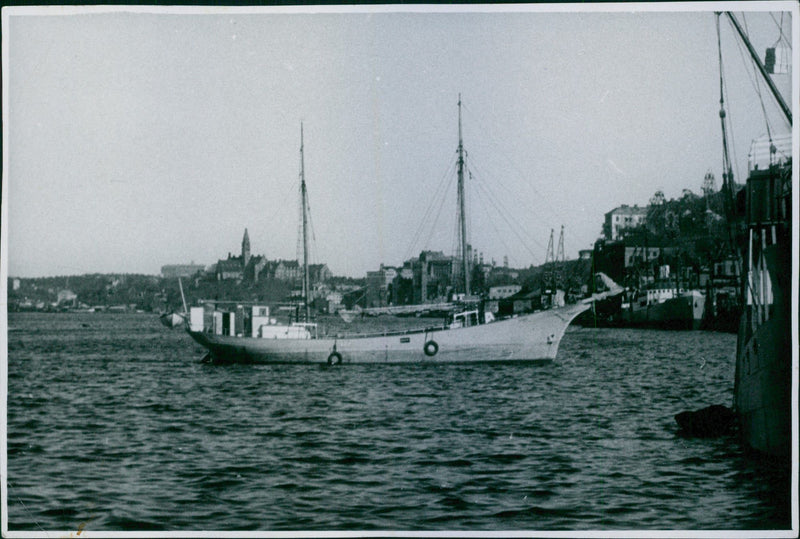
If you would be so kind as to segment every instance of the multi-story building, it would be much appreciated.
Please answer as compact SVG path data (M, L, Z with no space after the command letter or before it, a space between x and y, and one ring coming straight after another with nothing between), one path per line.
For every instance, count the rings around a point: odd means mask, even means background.
M386 306L393 302L392 291L393 282L398 274L397 269L390 267L386 267L382 263L379 270L366 272L366 280L365 303L367 307L381 307Z
M621 284L626 283L626 278L637 272L641 275L653 279L657 276L656 269L665 256L670 257L674 256L679 249L673 246L657 244L653 241L647 243L629 238L616 241L598 240L595 244L593 255L594 266L592 271L605 273L613 280ZM627 283L638 286L640 283Z
M216 267L215 273L217 281L226 280L242 280L244 277L244 268L242 262L242 257L237 256L233 256L230 252L227 259L218 260Z
M419 257L410 261L413 272L414 303L426 303L432 301L447 300L452 288L452 280L454 273L458 268L454 267L456 263L453 258L445 255L439 251L422 251Z
M406 263L399 271L393 280L391 289L392 295L392 303L396 305L408 305L414 303L414 271L410 263Z
M242 244L241 255L237 256L228 253L228 258L219 260L215 266L214 273L217 280L246 280L256 283L260 280L277 280L295 283L301 282L303 278L303 266L296 260L277 260L271 261L262 255L251 255L250 241L247 228L245 229ZM326 264L309 264L309 275L311 283L325 282L331 279L332 274Z
M309 264L309 278L312 283L324 283L330 280L332 276L332 273L326 264Z
M278 260L275 265L271 277L276 280L294 282L302 279L302 269L297 260Z
M506 298L514 295L521 291L522 286L518 285L506 285L502 286L494 286L489 289L489 300L497 300Z
M240 256L233 256L229 251L227 259L218 260L215 271L215 276L218 281L225 280L244 280L247 268L251 259L249 235L245 227L242 243Z
M202 265L197 265L192 262L189 264L179 264L165 265L161 267L161 276L164 278L169 278L190 277L200 272L204 271L205 267Z
M645 224L647 215L647 207L622 205L605 214L605 219L603 229L603 233L606 240L614 241L619 239L624 236L625 231L639 226Z

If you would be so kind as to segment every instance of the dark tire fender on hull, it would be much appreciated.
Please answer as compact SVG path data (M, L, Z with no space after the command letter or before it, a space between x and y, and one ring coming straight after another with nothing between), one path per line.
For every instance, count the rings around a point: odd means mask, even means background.
M431 357L435 356L438 353L439 347L437 342L431 339L426 342L424 346L423 350L426 356Z

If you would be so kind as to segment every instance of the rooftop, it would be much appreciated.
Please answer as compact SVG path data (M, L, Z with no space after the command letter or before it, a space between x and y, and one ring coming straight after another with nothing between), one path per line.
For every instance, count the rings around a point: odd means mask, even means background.
M632 206L626 205L621 205L606 213L605 215L623 214L628 215L646 215L647 211L647 207L640 207L637 205Z

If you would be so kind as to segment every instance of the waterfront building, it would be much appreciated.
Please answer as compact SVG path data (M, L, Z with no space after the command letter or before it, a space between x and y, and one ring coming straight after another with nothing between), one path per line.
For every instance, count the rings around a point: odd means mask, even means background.
M593 254L593 272L603 272L616 282L623 283L629 275L633 274L635 269L639 273L654 279L658 270L659 261L663 261L664 257L670 257L675 255L679 249L670 245L664 245L653 240L646 241L636 238L629 237L615 241L599 240L595 243Z
M394 279L391 290L392 294L392 303L395 305L408 305L413 303L414 293L414 271L410 263L406 263L399 271Z
M519 285L505 285L503 286L494 286L489 289L489 300L497 300L506 298L512 296L516 294L523 288Z
M330 314L334 314L338 311L344 308L343 301L343 293L333 291L326 294L325 299L327 307L327 312Z
M426 303L430 301L446 301L452 288L451 280L457 269L455 260L451 257L445 255L440 251L422 251L419 257L411 261L413 277L414 303Z
M614 241L624 237L626 230L635 228L646 223L648 207L622 205L605 214L605 219L603 227L603 233L606 240Z
M488 275L487 282L494 286L511 284L519 278L519 271L507 267L493 266Z
M381 264L380 269L376 271L370 271L366 272L366 282L365 301L367 307L383 307L393 303L393 284L399 273L396 268L385 266Z

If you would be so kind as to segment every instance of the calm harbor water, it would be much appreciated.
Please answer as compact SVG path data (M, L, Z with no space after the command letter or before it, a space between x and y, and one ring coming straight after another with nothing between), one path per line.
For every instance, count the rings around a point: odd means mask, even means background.
M789 529L789 485L764 466L745 457L734 439L688 440L676 435L675 412L732 402L735 335L715 333L571 328L563 339L557 360L547 364L498 364L315 367L303 366L217 366L199 363L202 352L182 331L163 328L154 315L10 314L8 342L8 521L10 530L474 530Z

